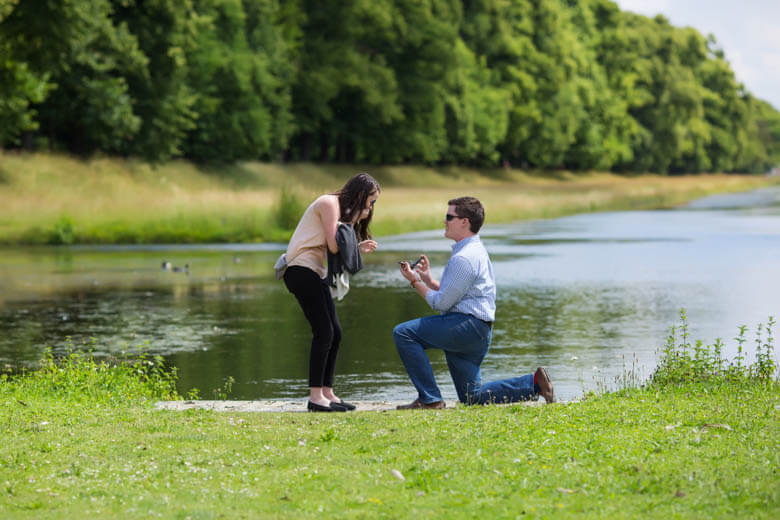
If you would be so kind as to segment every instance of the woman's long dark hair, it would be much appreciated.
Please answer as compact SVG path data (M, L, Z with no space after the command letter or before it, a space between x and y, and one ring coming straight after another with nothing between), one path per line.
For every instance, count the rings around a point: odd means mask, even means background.
M340 220L343 222L350 222L355 214L360 214L365 207L370 195L381 191L379 184L373 177L366 173L359 173L348 180L342 188L334 194L338 196L340 208ZM369 225L373 216L373 207L371 207L367 218L353 224L359 241L370 239L372 236L369 229Z

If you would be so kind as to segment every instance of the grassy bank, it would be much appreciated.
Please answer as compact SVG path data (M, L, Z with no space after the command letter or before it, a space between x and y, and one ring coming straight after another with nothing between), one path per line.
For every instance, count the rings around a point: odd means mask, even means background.
M98 158L85 161L63 156L39 154L0 153L0 244L137 243L165 243L286 241L299 211L318 194L339 188L348 177L365 168L383 184L383 194L377 207L373 229L379 235L440 227L443 204L451 197L472 193L485 202L490 223L520 219L543 218L593 211L670 207L708 194L746 190L778 182L764 177L717 175L670 177L647 175L628 178L609 174L572 174L558 171L553 178L516 170L474 170L456 167L432 168L405 166L371 167L336 165L246 163L224 167L199 168L190 163L176 162L154 165L132 160Z
M443 411L330 414L248 414L201 411L174 412L153 410L152 401L172 397L171 377L155 359L111 366L77 355L58 363L48 359L41 370L23 376L0 376L0 508L3 518L149 517L180 518L552 518L561 514L595 518L776 518L780 513L780 393L774 361L758 356L753 363L723 361L717 346L690 345L684 326L668 341L662 362L649 383L587 398L581 402L539 406L460 407ZM758 348L774 359L771 332L767 331Z

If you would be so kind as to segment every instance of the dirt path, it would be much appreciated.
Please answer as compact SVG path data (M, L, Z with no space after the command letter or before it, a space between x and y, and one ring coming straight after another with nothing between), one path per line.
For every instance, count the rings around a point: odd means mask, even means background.
M162 401L155 403L155 409L178 411L192 409L202 409L223 412L306 412L306 400L270 400L248 401L214 401L200 400L190 401ZM407 401L357 401L353 402L357 407L357 411L386 411L395 410L397 405L407 403ZM522 404L531 406L544 404L543 400L538 401L529 401ZM446 401L447 408L452 409L459 405L456 401Z

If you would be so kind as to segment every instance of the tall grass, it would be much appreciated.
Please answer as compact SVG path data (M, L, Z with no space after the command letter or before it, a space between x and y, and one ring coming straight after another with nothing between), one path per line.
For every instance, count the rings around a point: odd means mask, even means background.
M366 168L362 165L337 165L245 163L219 168L202 168L180 160L153 166L136 160L106 159L78 160L66 156L42 154L17 154L0 151L0 169L4 175L0 188L0 244L141 243L181 243L287 241L306 203L321 193L336 191L355 172L366 170L378 179L383 188L371 228L375 236L440 227L447 199L466 194L477 196L486 204L488 224L533 218L546 218L582 212L669 207L707 194L748 190L778 182L760 176L710 175L667 177L651 175L627 177L602 173L574 174L563 172L534 173L517 170L476 169L455 167L434 168L409 165Z
M175 367L166 367L161 356L149 356L142 352L117 359L98 360L90 353L73 351L64 356L56 357L49 351L43 356L38 369L14 374L0 374L0 396L13 394L18 402L26 406L28 401L39 399L54 399L70 405L85 404L90 406L101 405L114 407L127 405L133 402L180 398L176 390L177 371Z
M735 340L737 344L737 353L733 360L728 360L723 357L723 344L719 337L711 345L705 345L700 339L691 344L686 311L681 308L678 325L672 326L657 367L650 377L649 385L657 388L694 383L720 383L724 382L751 383L769 383L776 380L778 366L775 358L773 328L776 324L774 317L770 316L766 325L758 324L755 334L756 351L754 362L747 363L744 346L747 341L746 335L747 327L743 325L739 326Z
M273 208L272 217L275 224L282 230L291 230L295 228L304 211L305 207L299 196L288 185L284 185L281 189L276 203Z

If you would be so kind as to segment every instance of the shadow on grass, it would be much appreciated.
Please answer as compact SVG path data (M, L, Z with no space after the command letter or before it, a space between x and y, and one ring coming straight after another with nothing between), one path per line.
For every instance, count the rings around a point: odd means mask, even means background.
M212 163L199 165L197 170L205 175L220 179L237 189L258 188L275 188L279 189L285 186L296 185L306 186L319 191L335 190L341 187L346 180L355 174L364 171L372 172L373 170L352 165L339 164L291 163L266 163L258 161L245 162L228 164Z
M373 165L369 164L293 162L283 163L270 163L259 161L248 161L236 163L204 163L197 166L199 172L211 177L220 179L239 189L250 188L280 188L285 185L299 185L324 192L340 188L347 179L360 172L368 172L384 187L408 187L447 188L456 185L472 185L475 181L516 182L521 177L565 181L573 180L587 176L588 172L574 172L564 169L545 170L516 168L512 165L491 167L447 165L395 164ZM571 189L581 189L578 185Z
M211 177L215 177L228 182L236 188L250 188L255 187L259 188L266 187L267 183L255 174L249 169L240 164L233 163L233 164L208 163L199 165L197 168L199 172Z

